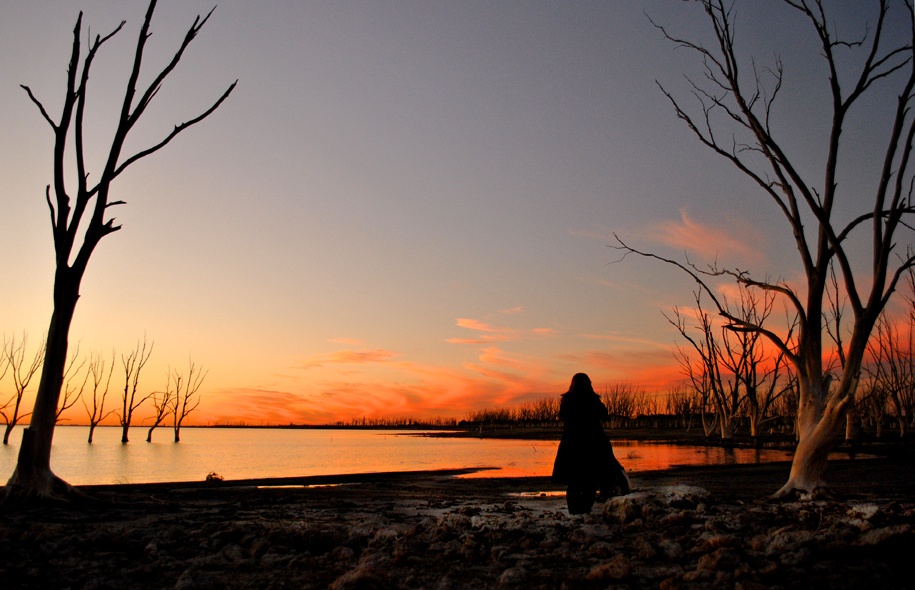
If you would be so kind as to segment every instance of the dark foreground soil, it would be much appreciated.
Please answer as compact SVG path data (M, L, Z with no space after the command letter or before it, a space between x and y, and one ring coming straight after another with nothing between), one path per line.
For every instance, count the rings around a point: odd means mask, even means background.
M284 480L288 487L258 487L256 482L238 482L96 487L85 490L100 502L82 507L4 507L0 512L0 588L144 589L303 588L667 588L915 588L911 565L915 552L915 463L906 455L886 458L833 462L830 472L834 500L784 503L766 500L787 478L788 464L687 468L632 475L634 493L597 504L590 515L569 517L562 492L545 478L463 478L440 474L381 474L317 480L327 486L302 486L315 479Z

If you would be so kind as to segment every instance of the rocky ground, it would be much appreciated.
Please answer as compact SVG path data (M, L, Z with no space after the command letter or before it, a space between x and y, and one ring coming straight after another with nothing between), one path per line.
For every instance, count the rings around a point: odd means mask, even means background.
M765 499L786 479L788 464L694 468L633 475L634 493L597 504L590 515L569 517L562 494L546 478L472 479L428 475L347 477L340 486L258 488L250 484L107 486L86 490L101 502L78 508L3 508L0 515L0 588L146 589L299 588L735 588L915 588L911 565L915 552L915 464L907 457L834 462L829 475L837 498L826 501L785 503Z

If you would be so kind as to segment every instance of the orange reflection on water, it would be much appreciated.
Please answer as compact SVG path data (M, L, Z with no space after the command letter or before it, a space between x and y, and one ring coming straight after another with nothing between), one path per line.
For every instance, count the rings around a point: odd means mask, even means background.
M619 440L613 442L615 456L628 472L632 472L663 470L678 466L697 465L752 464L791 460L793 455L790 451L770 449L759 449L727 448L708 446L691 446L628 440ZM556 449L559 444L555 441L538 441L530 444L532 452L523 452L522 443L512 455L510 460L494 471L483 471L461 476L468 478L501 477L542 477L551 475Z

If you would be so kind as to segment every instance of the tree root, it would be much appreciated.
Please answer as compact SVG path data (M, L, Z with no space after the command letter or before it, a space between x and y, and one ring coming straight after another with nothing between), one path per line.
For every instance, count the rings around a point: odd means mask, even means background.
M806 489L794 486L790 482L783 487L769 498L771 501L788 503L792 502L811 501L819 501L828 500L833 501L838 499L830 489L826 485L822 484L817 485L810 489Z
M7 484L2 490L2 496L0 496L0 506L5 509L22 510L49 507L72 508L77 509L103 506L103 502L68 483L52 473L47 484L38 488L13 482Z

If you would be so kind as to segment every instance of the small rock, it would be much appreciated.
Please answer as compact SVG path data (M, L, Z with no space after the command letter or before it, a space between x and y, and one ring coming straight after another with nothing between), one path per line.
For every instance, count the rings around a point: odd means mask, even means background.
M158 553L159 549L158 544L154 541L150 541L144 549L144 554L147 558L154 559Z
M685 511L679 510L668 513L659 520L662 525L675 525L682 524L687 522L689 518Z
M604 504L603 513L605 519L621 524L625 524L641 516L643 504L647 503L650 499L648 493L644 492L640 492L612 498Z
M739 565L739 557L733 550L726 548L719 548L712 552L704 555L699 558L697 565L697 570L732 571Z
M683 554L683 548L681 544L675 541L668 539L662 539L658 544L658 546L668 560L677 560L681 558Z
M709 581L712 577L712 573L711 570L698 569L696 570L690 571L683 574L682 578L683 582L696 583Z
M739 540L736 536L729 534L703 534L700 538L700 544L704 550L708 551L724 547L733 547L739 544Z
M851 504L847 511L847 515L851 517L866 520L871 520L880 511L880 507L874 504Z
M270 547L270 543L265 537L258 537L252 541L249 549L249 553L252 558L258 559L264 555Z
M795 551L804 545L808 544L813 541L814 537L813 533L809 531L798 531L789 526L755 538L751 542L751 547L764 552L767 557L776 556L791 551Z
M328 586L329 590L351 590L377 588L381 588L386 587L385 581L380 573L372 567L358 567L339 577Z
M806 562L810 561L811 557L809 549L805 548L801 548L796 551L791 551L781 554L780 559L781 565L787 567L794 567L799 566Z
M222 549L221 553L231 562L236 563L240 562L244 559L244 555L242 550L240 546L234 543L228 545Z
M202 571L192 566L183 572L175 584L175 590L221 590L227 586L216 575Z
M517 585L525 581L528 577L528 573L526 569L519 566L515 566L507 569L502 572L498 579L498 583L501 585Z
M334 561L339 562L343 562L352 560L355 556L354 550L349 547L343 546L338 546L331 551L331 556Z
M617 552L612 545L603 541L599 541L589 546L587 552L590 557L607 558L612 556Z
M608 562L596 565L589 572L586 577L589 580L595 581L616 580L620 580L630 575L632 567L631 563L627 557L620 554Z
M274 553L265 553L260 559L260 563L263 567L270 568L275 568L284 567L291 561L291 556Z
M912 536L912 527L908 524L901 524L890 526L872 530L862 535L858 542L859 545L868 546L876 546L881 545L889 541L895 541Z
M653 546L651 542L646 539L644 535L637 535L633 541L632 545L638 556L643 559L652 559L657 556L657 549Z
M440 537L457 535L459 533L472 528L472 522L470 517L462 514L450 513L442 516L435 525L435 536Z

